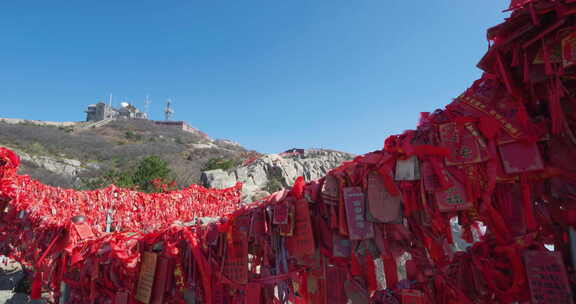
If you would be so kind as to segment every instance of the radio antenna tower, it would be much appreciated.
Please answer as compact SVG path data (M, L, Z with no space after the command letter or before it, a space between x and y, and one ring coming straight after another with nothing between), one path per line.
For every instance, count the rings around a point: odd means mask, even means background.
M172 102L171 99L168 99L167 101L167 105L164 112L165 114L165 120L167 121L171 120L172 116L173 116L174 112L173 108L171 106Z
M149 106L151 103L151 101L149 99L149 95L146 95L146 98L144 102L144 111L146 115L146 118L149 119L150 119L149 114Z

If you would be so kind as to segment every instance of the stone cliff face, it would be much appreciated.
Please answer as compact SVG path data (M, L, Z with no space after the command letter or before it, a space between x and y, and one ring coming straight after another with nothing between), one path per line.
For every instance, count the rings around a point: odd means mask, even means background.
M298 176L303 176L306 181L314 180L322 177L329 171L347 160L351 160L355 155L341 152L319 149L309 149L302 153L286 154L272 154L263 156L246 165L239 167L234 170L227 172L221 169L212 170L203 172L201 180L205 186L215 188L225 188L233 186L238 182L243 183L243 192L245 196L245 201L250 201L254 199L258 199L274 191L291 186Z

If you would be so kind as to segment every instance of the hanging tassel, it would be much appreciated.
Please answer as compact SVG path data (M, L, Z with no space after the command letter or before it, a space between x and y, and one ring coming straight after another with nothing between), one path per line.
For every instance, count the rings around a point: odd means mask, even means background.
M42 284L42 273L38 270L35 274L31 287L31 291L30 296L31 300L40 300L41 298Z
M376 269L374 261L371 255L369 254L365 255L366 274L368 291L371 293L377 290L378 286L376 275Z
M386 283L387 290L388 289L393 289L397 286L398 280L397 267L395 259L391 256L386 257L382 256L382 260L383 260Z
M564 129L566 123L566 119L562 108L560 99L562 92L561 87L559 84L560 80L556 79L548 85L549 97L549 109L552 120L552 133L555 135L559 135Z
M530 65L528 60L528 56L526 51L524 51L523 60L523 80L526 84L527 83L530 81Z
M535 231L537 228L537 223L534 214L533 206L531 196L531 186L529 182L527 174L522 174L520 177L522 192L524 212L527 228L530 231Z
M552 65L550 60L550 56L549 51L544 39L541 40L542 44L542 48L544 60L545 68L545 74L547 75L551 75L553 74L553 70Z
M539 26L540 24L540 22L538 16L534 7L533 2L532 1L529 5L530 14L532 19L532 21L535 26Z
M350 269L350 274L353 276L358 276L362 275L362 270L356 254L354 253L351 254Z

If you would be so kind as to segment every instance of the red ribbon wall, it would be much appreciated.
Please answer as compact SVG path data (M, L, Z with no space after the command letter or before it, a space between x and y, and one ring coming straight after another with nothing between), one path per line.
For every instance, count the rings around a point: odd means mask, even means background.
M239 203L240 186L220 191L193 186L181 191L158 194L144 194L112 187L87 193L50 187L16 174L18 159L10 150L0 149L0 250L33 270L32 298L38 298L42 290L53 292L53 300L62 303L343 303L572 303L576 246L576 138L574 134L576 119L576 37L575 0L533 1L512 1L510 18L487 32L491 48L479 64L485 74L443 110L423 114L418 129L387 138L384 149L361 156L331 171L325 178L307 183L300 177L290 191L279 192L263 200L242 207Z

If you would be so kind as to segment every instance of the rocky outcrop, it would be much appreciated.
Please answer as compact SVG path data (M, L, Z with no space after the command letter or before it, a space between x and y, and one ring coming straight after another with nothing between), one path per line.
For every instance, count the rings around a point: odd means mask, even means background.
M311 149L298 153L272 154L263 156L246 165L239 167L234 170L229 172L219 169L207 171L203 172L201 179L205 186L220 189L234 186L238 182L243 183L243 192L247 201L255 198L260 198L266 194L277 190L291 186L297 177L302 176L308 181L317 179L323 176L329 171L339 165L344 161L352 159L353 155L347 153L335 151L319 149Z
M42 168L50 172L66 177L76 179L79 174L89 169L98 169L97 164L91 164L87 165L78 160L61 157L57 157L42 155L34 155L12 147L6 147L13 150L20 157L21 161L30 163L37 167ZM4 145L0 145L5 147Z

